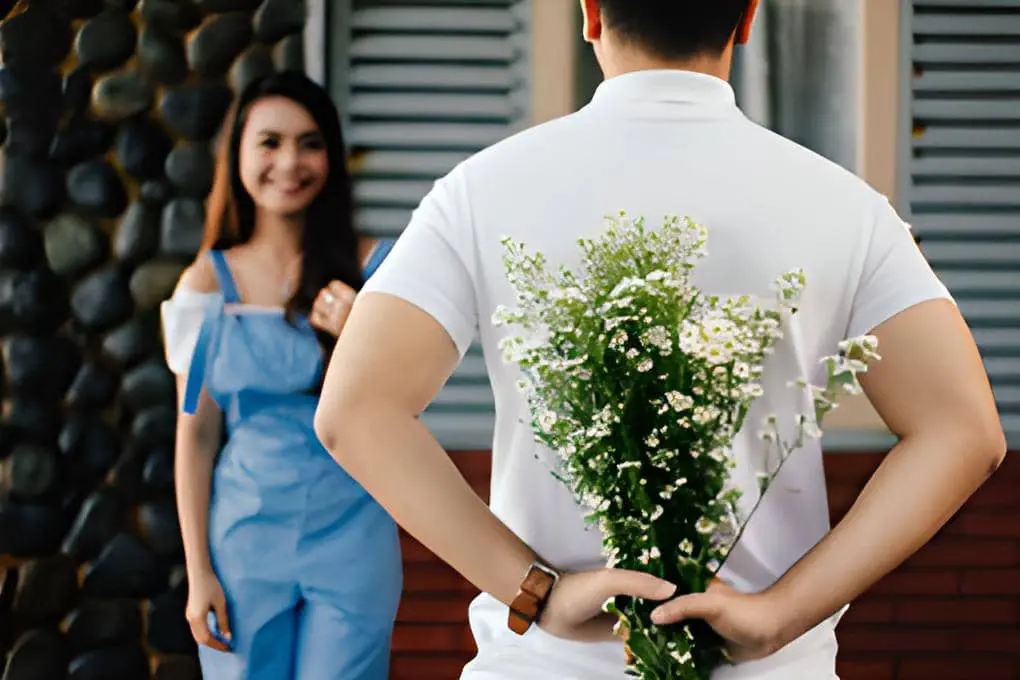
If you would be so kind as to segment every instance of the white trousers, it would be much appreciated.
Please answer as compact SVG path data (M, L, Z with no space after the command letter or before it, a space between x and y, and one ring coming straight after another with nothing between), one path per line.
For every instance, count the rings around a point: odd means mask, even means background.
M616 668L608 668L603 648L597 654L593 647L604 648L602 644L594 646L555 638L534 626L525 636L494 640L481 647L479 653L463 670L460 680L633 680L623 672L622 665ZM712 680L839 680L835 669L837 650L835 628L845 609L772 655L763 659L720 668L712 675ZM622 644L618 650L622 659Z

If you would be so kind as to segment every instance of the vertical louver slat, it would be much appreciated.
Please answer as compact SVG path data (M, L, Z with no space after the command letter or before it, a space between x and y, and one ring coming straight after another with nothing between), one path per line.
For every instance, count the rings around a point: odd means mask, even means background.
M338 79L345 84L339 94L352 158L355 201L359 227L374 236L397 237L433 181L476 152L525 127L529 120L528 0L347 0L344 73ZM472 347L462 364L423 417L447 449L488 449L491 444L494 411L492 394L479 348Z
M905 135L904 204L927 257L955 296L981 347L1011 447L1020 446L1020 0L904 0L906 78L909 133Z

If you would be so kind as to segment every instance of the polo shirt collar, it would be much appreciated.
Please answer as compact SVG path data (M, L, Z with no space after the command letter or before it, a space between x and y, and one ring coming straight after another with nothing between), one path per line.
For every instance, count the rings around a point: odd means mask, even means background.
M658 69L628 72L603 81L596 90L590 103L597 107L634 103L675 103L700 104L712 107L736 107L735 94L730 84L722 79L703 73L673 69Z

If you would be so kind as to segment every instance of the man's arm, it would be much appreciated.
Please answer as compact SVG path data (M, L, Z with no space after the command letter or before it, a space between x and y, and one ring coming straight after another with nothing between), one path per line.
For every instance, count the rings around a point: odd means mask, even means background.
M524 574L537 556L496 517L476 494L418 416L439 391L460 360L457 349L443 327L416 306L391 295L370 292L358 297L329 365L315 421L316 434L333 456L385 509L408 532L480 589L508 605L514 598Z
M934 300L911 307L878 326L873 333L878 338L881 360L872 365L860 381L867 395L891 431L900 437L843 520L768 591L784 621L781 641L790 641L851 601L923 546L1002 462L1006 447L993 396L975 343L957 308L949 300Z
M848 604L925 544L997 467L1005 454L1005 442L984 369L969 330L950 300L937 299L915 305L881 323L873 332L878 338L881 360L872 364L861 381L866 393L891 430L901 437L842 521L770 588L761 593L743 594L717 583L705 593L682 596L656 608L652 619L661 624L703 618L728 640L736 660L749 660L772 654Z
M370 292L360 295L340 336L329 368L315 420L316 434L338 463L370 493L401 527L482 591L509 605L513 600L529 567L539 556L500 521L480 499L418 417L441 388L458 363L459 354L450 336L432 317L406 301L384 293ZM601 569L562 575L552 591L538 623L551 634L578 639L611 639L611 620L599 618L601 605L609 596L622 595L660 601L672 595L676 587L649 574L619 569Z

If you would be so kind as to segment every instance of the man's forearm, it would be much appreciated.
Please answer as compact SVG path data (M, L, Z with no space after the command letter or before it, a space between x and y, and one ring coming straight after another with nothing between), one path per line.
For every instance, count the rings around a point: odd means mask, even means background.
M365 488L404 529L478 588L508 605L514 597L527 569L536 557L532 550L509 530L490 510L469 485L448 455L419 420L404 414L363 406L348 414L329 414L329 418L340 417L324 442L340 465Z
M954 433L935 432L902 440L887 456L843 520L811 551L768 591L767 596L774 598L785 624L781 636L786 643L805 632L856 598L882 577L897 567L930 539L987 478L1001 459L993 444L975 443Z

